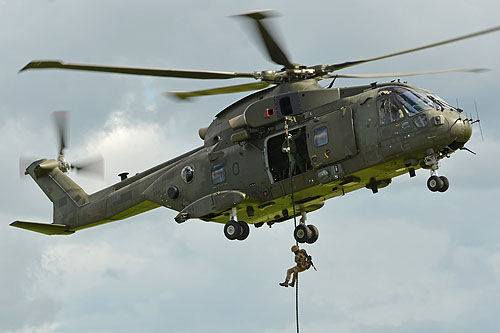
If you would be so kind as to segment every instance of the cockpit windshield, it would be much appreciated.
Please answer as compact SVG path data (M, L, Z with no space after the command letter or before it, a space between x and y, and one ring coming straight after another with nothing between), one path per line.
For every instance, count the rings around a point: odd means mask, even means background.
M429 91L425 91L425 96L433 102L434 107L438 110L443 111L444 109L457 110L456 108L451 105L435 94Z
M384 87L379 90L378 94L379 116L381 125L390 123L405 117L405 113L408 116L412 116L424 111L435 108L435 103L428 97L424 94L422 94L404 87Z

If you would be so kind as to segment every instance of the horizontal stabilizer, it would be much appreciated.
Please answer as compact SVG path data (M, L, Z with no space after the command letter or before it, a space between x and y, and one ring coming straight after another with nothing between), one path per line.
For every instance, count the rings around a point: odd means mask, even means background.
M15 221L10 224L12 226L44 234L49 235L65 235L74 233L74 231L69 231L68 226L60 224L51 224L45 223L35 222Z

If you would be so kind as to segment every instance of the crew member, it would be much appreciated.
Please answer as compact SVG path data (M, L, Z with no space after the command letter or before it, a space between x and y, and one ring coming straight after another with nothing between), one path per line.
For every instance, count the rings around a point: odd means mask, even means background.
M290 177L290 172L292 176L300 174L304 171L302 167L303 163L301 156L297 153L297 141L302 142L298 140L305 136L301 127L296 134L292 134L287 131L285 134L285 139L282 145L282 152L286 154L288 160L288 152L290 153L289 157L289 161L288 170L287 168L284 175L288 175L282 178L284 179Z

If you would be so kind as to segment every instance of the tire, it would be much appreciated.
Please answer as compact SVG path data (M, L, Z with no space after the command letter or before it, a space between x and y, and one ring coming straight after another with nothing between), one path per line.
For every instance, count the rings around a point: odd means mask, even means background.
M439 192L444 192L448 190L449 186L449 181L445 176L441 176L439 177L443 183L443 185L440 189L439 187Z
M246 239L249 235L250 231L249 225L246 222L240 221L238 223L240 227L240 232L236 239L241 241Z
M312 244L316 242L317 241L319 236L319 232L317 227L313 225L308 225L307 227L311 232L311 237L306 240L308 241L305 241L309 244Z
M430 176L427 182L427 186L430 191L434 192L439 191L439 189L443 187L443 180L442 180L437 176Z
M224 233L227 239L228 238L230 240L234 240L240 235L241 231L241 227L239 223L233 220L229 220L224 227Z
M304 224L300 224L295 228L294 233L294 237L298 243L304 243L309 239L311 238L312 234L311 230L305 225Z

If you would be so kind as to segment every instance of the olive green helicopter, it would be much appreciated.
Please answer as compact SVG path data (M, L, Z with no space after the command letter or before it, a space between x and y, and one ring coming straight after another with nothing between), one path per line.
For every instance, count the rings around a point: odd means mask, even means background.
M23 172L32 177L53 204L53 223L14 221L12 226L50 235L71 234L78 230L127 218L162 206L178 211L175 222L182 223L194 218L224 224L224 235L231 240L245 240L250 232L249 224L259 227L300 217L300 223L294 228L294 238L301 243L314 243L319 237L318 228L306 222L307 214L322 207L327 200L365 187L376 193L395 177L407 174L413 178L420 167L430 171L427 186L431 192L445 192L449 187L448 178L437 174L441 160L458 150L468 150L465 145L472 135L472 124L476 122L432 92L398 81L336 88L332 86L336 78L357 78L398 77L449 72L479 72L484 69L468 68L409 73L338 75L341 69L455 42L500 30L500 26L444 41L376 57L327 65L306 66L292 62L274 37L266 21L276 14L272 11L255 11L239 15L251 21L262 41L271 60L283 67L278 70L266 70L250 73L107 66L70 63L52 60L31 61L20 71L48 68L196 79L217 79L250 78L259 82L188 92L172 92L173 96L184 99L200 96L259 90L220 111L210 125L198 130L204 145L131 177L122 172L120 182L89 195L66 175L70 169L83 170L91 165L73 165L64 159L66 114L56 113L60 144L58 158L33 161ZM317 83L324 79L333 79L326 89Z

